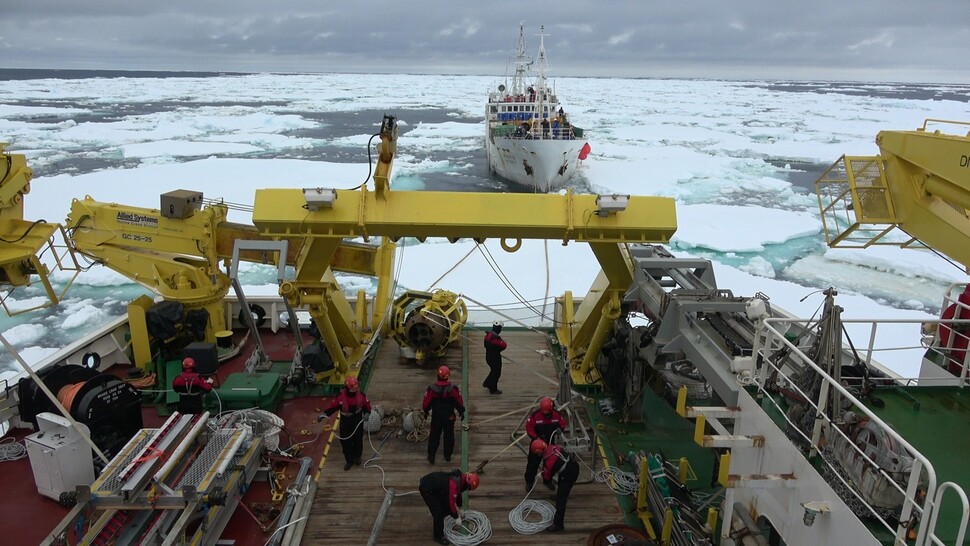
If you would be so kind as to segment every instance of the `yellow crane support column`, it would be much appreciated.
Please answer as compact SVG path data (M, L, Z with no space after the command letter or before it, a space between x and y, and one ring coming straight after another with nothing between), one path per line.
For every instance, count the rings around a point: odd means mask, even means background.
M372 331L384 336L388 335L390 326L389 321L391 303L394 287L394 278L393 271L395 264L395 256L397 245L386 237L381 240L376 259L376 267L378 282L373 302L372 321Z

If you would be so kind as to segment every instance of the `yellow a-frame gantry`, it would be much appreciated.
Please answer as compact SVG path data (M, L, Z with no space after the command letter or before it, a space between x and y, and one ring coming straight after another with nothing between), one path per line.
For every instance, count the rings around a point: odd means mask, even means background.
M253 222L263 237L304 238L297 266L297 279L280 290L293 306L309 305L314 319L326 317L320 331L341 375L348 372L350 363L361 358L368 337L349 308L339 309L339 290L328 273L334 251L344 237L382 237L393 242L403 237L442 237L454 242L465 237L480 242L491 237L513 242L502 245L514 250L516 240L535 239L587 242L603 268L580 307L573 312L571 294L565 294L566 316L571 319L556 331L570 361L583 363L574 368L574 381L584 382L612 320L619 315L620 300L633 281L632 266L623 246L628 243L668 243L676 228L675 202L672 198L637 196L600 196L589 194L521 194L390 191L387 187L372 193L365 186L359 190L261 189L256 192ZM392 253L383 253L384 273L380 274L373 323L377 323L390 296ZM315 199L318 194L328 195L327 199Z

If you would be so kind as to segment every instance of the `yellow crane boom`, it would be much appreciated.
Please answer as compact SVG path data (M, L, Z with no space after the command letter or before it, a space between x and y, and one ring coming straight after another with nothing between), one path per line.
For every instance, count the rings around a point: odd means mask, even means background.
M929 123L942 123L960 126L966 131L970 123L929 119L917 131L881 131L875 140L881 150L879 156L843 156L816 181L816 188L826 239L829 246L863 248L874 245L912 246L922 244L941 253L966 268L970 265L970 134L948 134L939 130L928 131ZM898 230L907 234L902 238L888 236Z
M6 149L7 143L0 143L0 290L5 290L0 299L4 310L11 316L57 304L69 288L80 269L65 243L65 234L60 225L42 220L28 221L24 219L24 196L29 193L32 170L27 166L24 154L11 154ZM30 286L35 275L43 285L48 300L41 304L27 308L13 308L8 305L8 298L15 287ZM58 293L50 283L50 266L75 273ZM47 254L47 263L41 258Z

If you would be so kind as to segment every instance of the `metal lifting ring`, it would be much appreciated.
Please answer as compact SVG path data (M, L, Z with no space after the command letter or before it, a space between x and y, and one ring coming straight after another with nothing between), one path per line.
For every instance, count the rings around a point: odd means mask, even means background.
M518 238L514 239L514 244L510 245L506 242L510 239L502 238L500 242L502 249L509 253L513 253L520 249L522 244L522 239Z

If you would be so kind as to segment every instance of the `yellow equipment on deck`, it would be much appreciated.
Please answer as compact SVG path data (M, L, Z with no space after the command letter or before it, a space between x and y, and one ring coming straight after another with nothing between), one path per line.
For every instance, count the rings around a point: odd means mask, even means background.
M400 344L403 353L407 349L413 350L413 354L405 354L408 358L413 358L419 362L430 356L442 356L448 346L458 338L468 316L466 304L457 294L444 290L438 290L433 292L407 291L395 299L391 313L391 335Z

